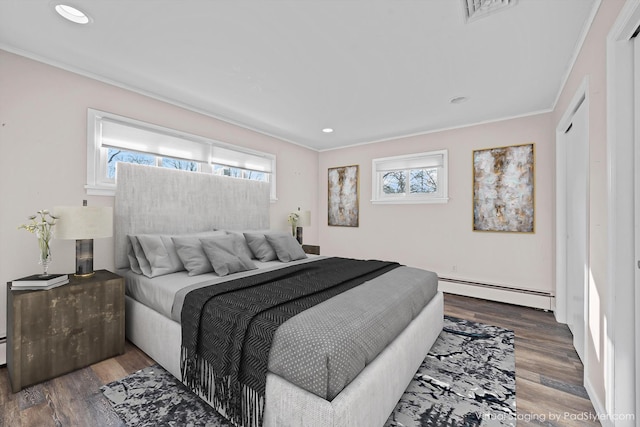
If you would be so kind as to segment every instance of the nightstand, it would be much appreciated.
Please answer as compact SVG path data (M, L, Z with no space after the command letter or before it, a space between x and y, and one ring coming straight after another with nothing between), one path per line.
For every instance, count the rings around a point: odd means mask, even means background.
M68 284L46 290L11 290L11 281L7 287L7 366L12 389L14 393L26 387L89 365L124 352L125 332L125 315L124 278L105 270L98 270L93 277L81 278L70 275Z
M313 245L309 245L303 244L302 247L305 253L308 254L320 255L320 246Z

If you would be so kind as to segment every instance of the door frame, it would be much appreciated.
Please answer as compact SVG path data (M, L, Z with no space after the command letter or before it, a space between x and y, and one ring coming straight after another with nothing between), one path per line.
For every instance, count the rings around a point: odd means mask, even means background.
M607 338L605 361L606 412L611 415L634 414L638 417L637 397L640 392L637 376L638 356L635 343L638 331L635 331L636 318L635 265L635 234L628 231L634 229L634 179L628 179L634 176L634 111L633 42L629 40L640 23L640 2L627 0L607 37L607 157L608 217L607 221L608 233L607 281L611 290L608 295L607 310L605 321ZM624 420L612 421L608 418L602 425L633 426L636 421ZM635 371L635 375L628 374Z
M568 299L567 284L567 259L566 255L567 247L567 180L566 175L567 149L565 139L566 130L570 125L577 109L583 104L589 112L589 77L585 76L556 127L556 213L555 217L556 227L556 296L556 307L554 314L557 321L561 323L568 323L567 312ZM586 257L585 261L588 272L589 259L588 254L589 231L587 226L586 235ZM585 281L585 301L584 312L586 316L588 305L588 287ZM584 337L586 337L588 323L585 318L585 326ZM589 213L587 209L587 223L589 225ZM589 196L587 193L587 205ZM582 361L586 365L586 360Z
M634 212L633 216L637 219L640 214L640 39L637 35L634 41L634 58L635 68L634 85L635 93L634 106L635 116L634 137L635 145L634 149L635 155L634 169L635 179ZM635 368L636 368L635 401L636 419L638 419L640 408L640 318L640 286L640 222L634 223L635 235L635 263L637 263L637 268L634 267L635 275L635 281L634 285L635 293Z

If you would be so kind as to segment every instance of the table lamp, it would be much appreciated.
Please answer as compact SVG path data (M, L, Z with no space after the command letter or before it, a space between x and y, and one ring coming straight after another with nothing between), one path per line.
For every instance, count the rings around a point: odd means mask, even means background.
M303 240L303 226L309 226L311 222L310 211L301 211L299 207L297 212L298 218L296 232L296 238L302 246Z
M60 239L76 239L76 269L75 276L82 277L90 277L95 273L93 269L93 239L111 237L113 233L113 209L110 207L85 206L63 206L54 208L55 216L59 218L56 224L56 237Z

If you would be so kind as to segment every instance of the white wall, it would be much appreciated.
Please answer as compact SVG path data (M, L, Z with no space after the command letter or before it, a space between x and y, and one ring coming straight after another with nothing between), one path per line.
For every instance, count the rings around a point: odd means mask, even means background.
M113 206L113 197L87 196L84 187L86 183L87 108L94 108L206 137L270 153L277 155L277 202L271 205L271 227L286 230L289 226L286 221L287 213L300 207L304 210L317 210L317 152L294 145L116 87L0 50L0 296L0 337L5 336L6 324L5 284L12 279L39 272L37 242L35 237L23 230L17 230L18 225L26 222L28 216L43 208L51 209L58 205L81 205L83 198L91 205ZM53 261L50 272L74 272L74 241L54 240L52 244ZM113 238L95 240L94 245L94 268L113 269L114 257ZM317 242L316 216L311 226L305 228L305 238L309 243Z
M360 224L359 228L329 227L325 216L320 224L320 240L323 254L396 260L406 264L435 271L441 276L498 284L547 292L553 292L553 198L554 138L550 113L480 125L320 153L320 175L319 204L321 212L327 212L327 168L355 164L360 165ZM535 142L535 233L472 232L472 150ZM449 149L449 202L445 204L375 205L371 203L371 160L375 158L443 149Z

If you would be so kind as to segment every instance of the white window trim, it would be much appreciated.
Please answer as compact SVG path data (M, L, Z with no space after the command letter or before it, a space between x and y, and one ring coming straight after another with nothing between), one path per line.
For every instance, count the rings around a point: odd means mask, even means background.
M272 202L277 201L276 184L276 156L272 154L258 151L222 142L145 122L111 113L89 108L87 114L87 183L85 187L88 195L115 196L116 183L106 179L106 164L101 155L100 122L103 118L116 121L143 129L189 140L204 143L209 145L265 158L271 161L271 169L269 182L271 187L270 196Z
M447 203L449 199L448 194L448 149L426 152L382 158L372 159L372 197L371 202L374 204L424 204ZM443 165L438 169L438 192L434 194L407 194L387 195L382 192L382 172L377 172L377 165L387 162L398 161L407 161L419 158L428 158L428 157L442 156L442 161Z

